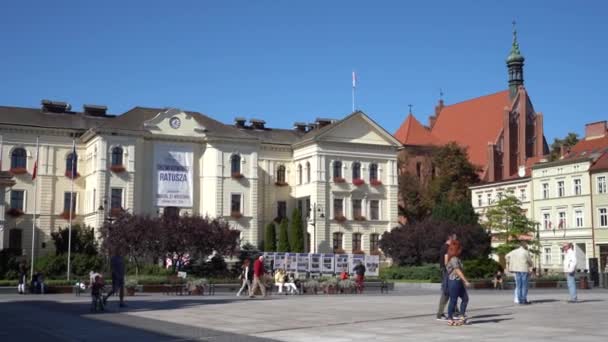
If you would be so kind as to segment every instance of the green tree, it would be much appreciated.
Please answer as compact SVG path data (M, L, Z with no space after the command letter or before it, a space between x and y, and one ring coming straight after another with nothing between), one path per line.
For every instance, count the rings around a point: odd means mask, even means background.
M473 208L470 201L463 201L455 203L444 201L442 201L434 207L431 216L432 219L436 221L442 221L464 225L468 224L473 225L478 224L478 217Z
M291 246L291 251L297 253L304 253L304 232L302 220L300 210L297 208L295 208L292 213L292 218L290 226L291 236L292 240L290 244Z
M277 244L276 237L276 231L274 223L271 222L266 225L265 230L264 251L271 252L275 252L277 247L276 244Z
M279 229L279 238L277 252L290 252L290 248L288 236L288 222L285 218L281 222Z
M530 247L530 251L538 254L539 244L536 234L537 227L535 222L527 218L525 212L521 207L521 201L511 193L509 193L501 199L499 199L495 206L488 209L485 214L486 218L484 224L491 232L493 237L502 243L494 250L499 255L504 255L519 246L520 241L527 241Z
M432 208L438 203L446 201L452 203L470 201L470 192L469 187L479 182L479 178L478 174L479 168L474 165L469 161L467 150L456 143L452 142L435 150L432 157L433 164L435 168L435 176L430 182L426 196L427 205Z
M409 222L417 222L422 220L427 217L430 211L424 198L424 192L421 184L419 178L407 172L402 172L399 178L399 192L401 197L399 209L400 211L400 215L405 216Z
M75 254L98 255L98 248L97 241L95 237L94 229L86 226L81 226L76 224L72 226L71 233L71 241L69 240L70 232L68 227L64 228L60 228L55 232L51 233L51 236L54 242L56 255L68 254L69 243L71 242L71 254Z
M551 145L551 150L550 159L551 161L559 159L561 155L561 147L562 145L569 148L577 144L579 140L578 138L578 134L570 132L563 139L555 138L553 143Z

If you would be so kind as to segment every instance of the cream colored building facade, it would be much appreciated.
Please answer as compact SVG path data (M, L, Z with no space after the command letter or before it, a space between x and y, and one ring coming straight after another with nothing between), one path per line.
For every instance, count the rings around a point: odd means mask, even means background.
M541 245L541 252L537 261L542 269L561 273L564 255L561 249L562 245L567 242L575 243L579 270L590 269L589 258L598 258L600 268L604 269L608 260L608 195L606 189L606 184L608 177L608 133L606 121L587 124L585 137L569 151L563 151L563 156L554 162L540 161L531 167L531 176L518 179L480 185L471 187L472 204L482 221L486 210L494 204L498 194L509 188L514 189L517 197L527 194L521 205L528 215L538 226L538 234ZM528 173L523 169L522 174Z
M73 223L99 228L115 211L124 210L139 214L162 215L165 211L221 217L241 232L241 241L258 245L263 239L263 226L279 217L290 217L292 210L298 206L308 217L306 244L311 252L330 252L334 247L345 250L360 249L367 252L376 248L379 235L397 225L397 173L396 158L400 143L362 112L356 112L340 120L319 119L313 124L298 124L292 130L267 128L262 120L235 119L235 124L224 124L200 113L179 110L136 107L119 116L107 115L102 106L85 106L82 112L73 112L65 103L44 101L42 108L0 107L0 124L2 171L11 172L15 185L6 187L4 201L0 201L0 248L21 248L26 255L30 252L34 206L36 211L35 252L38 256L54 249L50 233L68 225L71 186L74 186ZM191 191L190 205L159 206L158 149L172 151L186 151L193 164L189 168ZM70 177L73 141L76 148L76 177ZM39 140L37 177L32 181L37 136Z

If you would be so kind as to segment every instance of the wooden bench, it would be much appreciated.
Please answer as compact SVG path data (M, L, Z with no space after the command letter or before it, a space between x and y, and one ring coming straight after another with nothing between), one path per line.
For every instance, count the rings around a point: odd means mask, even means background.
M381 294L382 293L387 293L391 290L394 290L394 283L390 282L382 281L365 281L363 285L364 289L365 290L372 289L380 289Z
M184 280L176 275L173 275L168 277L168 283L163 285L164 289L164 293L167 295L173 294L178 295L183 295L185 290L187 293L187 286Z

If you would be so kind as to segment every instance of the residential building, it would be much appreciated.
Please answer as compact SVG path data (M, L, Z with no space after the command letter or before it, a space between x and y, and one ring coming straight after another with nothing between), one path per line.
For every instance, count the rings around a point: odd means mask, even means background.
M105 106L85 105L81 112L72 111L68 103L43 100L41 108L0 107L0 134L3 140L0 157L4 156L0 175L8 175L2 213L7 213L0 237L0 248L16 247L30 253L33 214L36 207L35 253L44 254L53 250L50 233L67 226L71 214L74 223L99 228L106 219L124 210L132 213L157 215L197 214L223 218L241 232L241 242L260 243L263 238L263 227L273 220L287 216L298 206L309 217L305 240L310 251L331 252L336 243L345 250L356 248L369 252L381 234L397 224L397 155L400 143L362 112L355 112L340 120L318 119L312 124L296 123L294 129L268 128L263 120L236 118L234 124L224 124L198 112L169 109L136 107L120 115L109 115ZM40 140L36 181L32 180L36 158L36 137ZM342 234L340 242L333 238L336 233Z

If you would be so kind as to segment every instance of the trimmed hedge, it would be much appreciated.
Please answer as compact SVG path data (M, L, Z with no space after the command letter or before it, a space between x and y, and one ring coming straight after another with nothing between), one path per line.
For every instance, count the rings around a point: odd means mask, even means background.
M380 278L386 280L397 280L401 279L412 280L427 280L431 282L441 282L441 273L438 264L428 264L421 266L392 266L380 269Z
M35 272L42 272L46 278L59 278L67 276L67 254L61 255L48 255L36 259L34 267L35 267ZM73 254L71 258L71 273L74 278L85 277L88 279L88 275L91 270L100 271L104 269L105 261L103 257L98 255Z
M464 273L467 279L493 279L493 278L497 270L503 270L503 267L499 263L492 259L488 258L481 259L463 260Z

